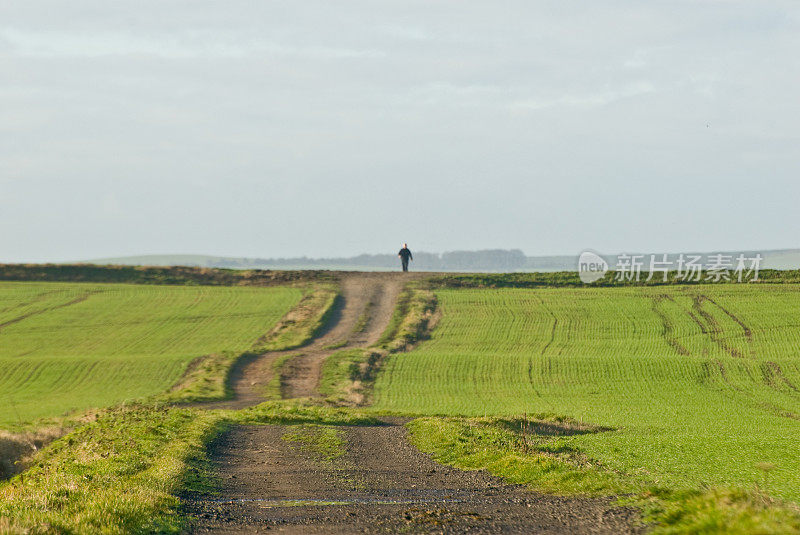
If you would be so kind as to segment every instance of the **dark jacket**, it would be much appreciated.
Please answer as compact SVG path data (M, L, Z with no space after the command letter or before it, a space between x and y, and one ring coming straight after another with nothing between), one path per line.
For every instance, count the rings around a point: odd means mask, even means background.
M411 251L406 247L405 247L400 250L398 254L401 258L403 261L413 260L413 257Z

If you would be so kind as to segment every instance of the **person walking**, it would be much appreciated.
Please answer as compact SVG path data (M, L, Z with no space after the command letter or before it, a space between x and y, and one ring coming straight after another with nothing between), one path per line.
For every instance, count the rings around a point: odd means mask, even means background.
M409 260L414 260L411 252L408 248L407 243L403 243L403 248L399 251L398 256L401 260L403 273L408 271L408 266Z

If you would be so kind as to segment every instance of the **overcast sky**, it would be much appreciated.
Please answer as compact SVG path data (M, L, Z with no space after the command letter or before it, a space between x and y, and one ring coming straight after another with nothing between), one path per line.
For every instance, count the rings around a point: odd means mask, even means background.
M800 1L676 1L584 2L387 0L339 1L3 0L0 4L0 261L59 261L144 253L195 253L242 256L325 256L396 251L404 240L416 251L519 247L528 254L576 254L587 247L604 252L779 248L800 247Z

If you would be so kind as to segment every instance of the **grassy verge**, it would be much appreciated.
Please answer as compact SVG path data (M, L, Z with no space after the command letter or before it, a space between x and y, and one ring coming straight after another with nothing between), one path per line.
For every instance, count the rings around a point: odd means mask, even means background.
M329 271L311 270L245 270L175 266L168 267L76 264L0 264L0 280L27 281L115 283L149 284L234 286L238 285L259 286L314 281L335 281L335 275Z
M343 450L340 434L329 426L379 424L375 418L362 412L305 403L272 401L241 411L208 411L159 405L131 405L102 411L96 420L62 437L43 449L28 470L0 484L0 533L178 533L187 527L181 515L177 495L187 490L207 490L212 487L205 454L206 444L229 424L264 424L299 425L287 438L315 451L325 459L334 460Z
M199 480L198 465L204 455L204 445L220 428L223 420L219 413L165 407L143 406L128 406L104 411L96 421L86 425L54 442L39 455L31 468L0 486L0 532L19 533L128 533L179 532L183 525L177 512L179 504L175 494L178 490Z
M422 418L414 420L408 424L413 443L421 450L432 454L437 461L467 470L485 469L514 483L529 485L543 491L554 493L598 495L631 493L638 488L615 473L599 465L568 446L561 438L572 435L608 431L561 418L542 415L537 419L465 418Z
M264 397L268 400L280 400L282 396L281 390L283 382L283 378L282 374L284 364L288 361L297 356L298 355L293 353L279 356L271 362L272 375L264 391Z
M340 295L337 286L320 284L313 287L313 289L307 292L298 304L268 333L256 342L251 351L258 352L293 349L306 343L324 328L340 299Z
M391 320L375 346L391 351L401 351L423 339L429 331L433 323L436 306L436 297L432 291L426 289L410 287L403 290L398 298L397 304Z
M527 485L539 491L561 494L608 495L622 496L619 504L639 507L643 512L643 521L651 526L651 532L656 534L707 533L749 534L756 533L800 533L800 511L795 505L770 498L760 489L709 488L688 490L659 488L638 476L613 471L570 447L563 437L581 433L612 432L565 419L544 415L535 419L521 418L420 418L408 423L412 443L421 450L430 454L439 462L467 470L484 469L513 483Z
M327 358L324 363L318 391L325 397L327 401L336 405L359 405L364 403L365 392L369 386L369 382L373 380L376 361L384 356L384 352L358 348L336 352Z
M332 407L314 404L309 402L292 401L268 401L259 405L233 413L230 417L230 421L242 424L267 424L284 425L307 424L332 425L376 425L380 423L378 419L364 412L338 407Z
M182 402L195 402L215 400L228 398L231 394L227 379L231 368L238 359L247 357L249 353L237 355L228 352L224 352L198 358L191 362L187 370L178 382L168 391L152 398L158 401L175 403Z

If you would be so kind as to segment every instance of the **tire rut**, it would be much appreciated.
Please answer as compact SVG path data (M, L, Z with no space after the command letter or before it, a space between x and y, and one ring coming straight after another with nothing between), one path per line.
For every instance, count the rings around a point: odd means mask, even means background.
M699 294L693 297L693 307L696 313L704 319L708 325L708 329L703 327L703 332L709 336L719 347L730 354L733 358L744 358L745 356L739 349L731 345L724 337L724 332L716 318L709 312L703 308L703 304L706 300L713 303L705 294ZM696 317L692 316L695 322L702 325Z
M319 397L318 389L322 367L326 358L337 351L367 347L373 344L378 340L391 319L399 293L408 281L427 276L422 273L344 273L338 274L341 292L327 325L321 333L302 347L283 351L276 351L255 355L246 355L238 359L229 373L229 384L234 394L233 399L222 401L198 403L193 406L206 409L241 409L256 405L264 401L267 387L273 381L275 373L274 364L278 359L286 360L279 369L281 397L285 399ZM359 320L366 313L366 320L361 328L356 331Z
M30 318L72 306L83 302L89 299L93 295L99 293L99 291L88 291L73 299L67 302L38 310L29 312L0 323L0 330L12 325L19 323Z
M335 352L350 349L368 347L377 341L390 321L398 296L410 276L402 273L364 273L366 274L343 276L341 283L341 292L340 307L335 315L336 321L326 333L304 348L293 351L298 354L285 363L281 372L281 394L284 399L289 399L319 396L318 391L322 367L326 358Z
M665 294L661 295L653 296L652 301L652 309L659 318L662 324L662 336L669 345L679 354L687 357L690 353L688 349L680 343L675 335L675 327L667 314L660 308L660 304L664 301L674 302L671 296Z

